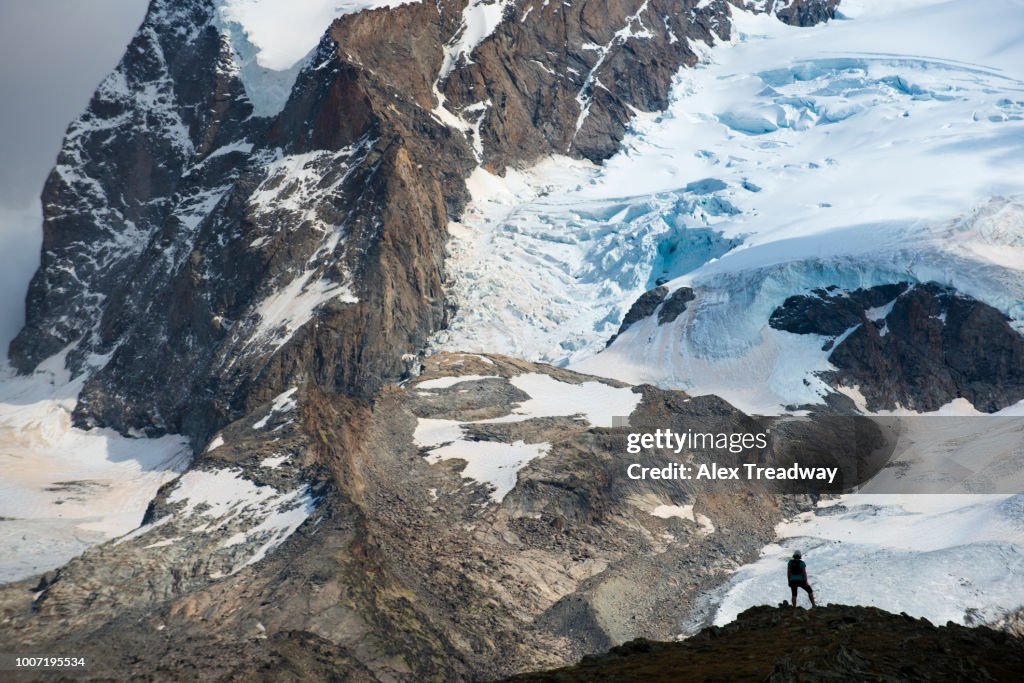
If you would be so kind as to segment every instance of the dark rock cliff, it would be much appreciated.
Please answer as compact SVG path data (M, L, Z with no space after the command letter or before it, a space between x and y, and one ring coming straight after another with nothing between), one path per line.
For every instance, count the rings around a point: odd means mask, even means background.
M919 284L899 283L846 292L834 287L788 298L770 317L771 327L799 334L817 334L829 338L824 345L836 370L826 374L834 386L858 387L866 398L868 410L889 410L899 407L925 412L935 411L956 398L965 398L981 412L994 412L1024 399L1024 338L998 310L952 289L932 283Z

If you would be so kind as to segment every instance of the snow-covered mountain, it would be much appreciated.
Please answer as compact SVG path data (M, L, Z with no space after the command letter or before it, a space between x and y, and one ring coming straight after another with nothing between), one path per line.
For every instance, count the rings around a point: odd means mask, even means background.
M71 642L131 678L159 661L175 661L183 678L218 652L207 677L285 670L383 680L476 679L558 664L639 635L666 638L761 599L786 540L798 533L818 576L864 602L845 566L925 573L934 580L899 604L923 615L987 622L1022 604L1020 506L1008 495L938 505L914 498L844 499L816 511L812 499L745 491L739 497L687 482L639 482L623 477L620 416L646 426L719 417L737 425L780 412L1019 413L1024 393L1024 194L1014 154L1024 132L1024 16L1012 1L848 0L802 0L362 1L155 0L124 58L68 133L44 192L44 251L29 293L27 324L10 347L12 373L0 382L1 532L19 552L0 580L22 579L0 590L0 644ZM951 569L981 547L997 547L975 589L950 590ZM991 471L1020 469L1012 450ZM838 545L850 528L864 531L860 543Z
M446 227L467 199L462 179L474 168L525 165L556 150L595 160L613 153L635 109L664 107L674 68L697 60L688 35L702 45L729 35L726 4L693 3L684 13L618 3L598 19L554 5L514 7L507 3L434 4L347 2L302 3L226 1L161 2L156 0L118 67L101 83L85 113L69 127L60 156L44 190L45 240L41 266L29 288L27 324L11 345L10 362L23 375L7 386L0 427L11 436L3 457L15 469L26 456L15 448L30 425L39 425L60 464L32 495L64 506L58 490L79 465L67 441L88 440L94 429L112 429L129 438L126 449L172 475L182 464L140 436L186 439L194 453L206 452L218 430L296 386L309 383L348 395L371 396L385 383L406 377L429 334L442 328L451 312L443 291ZM797 22L801 11L830 3L798 3L760 8ZM140 518L153 492L140 481L133 516ZM533 120L541 110L564 124L536 127ZM645 63L635 48L641 44L664 59ZM482 101L472 82L484 77L490 95ZM96 486L82 486L77 497L95 501ZM11 495L7 514L16 518L20 497ZM504 72L509 63L524 71L514 80ZM631 72L629 80L611 80L621 68ZM542 86L554 100L534 98ZM93 542L104 538L76 525ZM24 569L52 569L45 561Z
M861 315L830 335L809 329L800 334L770 321L789 299L831 286L847 292L887 285L933 283L986 304L1004 316L1008 341L1024 326L1024 244L1021 240L1024 186L1016 164L1024 123L1020 7L1013 2L844 2L841 19L805 32L758 15L735 12L735 40L705 51L698 67L679 72L669 108L662 115L637 118L620 154L594 169L553 160L524 177L478 179L475 200L455 235L451 264L460 308L441 341L442 348L497 349L629 381L653 383L722 396L748 411L775 413L787 406L819 402L836 388L855 394L845 375L830 383L820 373L837 369L825 342L855 333ZM645 314L602 350L639 294L663 283L667 292L689 286L696 297L670 325ZM1009 365L991 369L1013 380L1004 401L976 407L988 413L1020 400L1022 361L1018 340L1010 349L970 349L975 356L1004 356ZM879 304L863 306L882 337L895 294ZM970 380L1000 381L979 368ZM947 401L962 397L966 387L951 387ZM879 397L872 409L898 407ZM851 372L850 380L877 381Z
M722 396L747 412L771 414L833 402L837 392L862 411L907 415L1021 415L1024 395L1024 180L1018 160L1024 128L1024 15L1016 2L909 2L844 2L840 19L807 31L788 27L766 17L735 12L736 38L704 52L697 68L680 71L667 112L635 121L621 153L596 168L554 159L522 175L474 177L474 201L453 233L451 266L460 308L437 342L441 348L496 349L618 379ZM779 528L780 540L732 580L714 619L725 624L746 607L785 597L779 560L801 546L814 560L825 600L882 606L939 621L993 621L1022 604L1024 542L1017 496L895 495L852 496ZM944 444L976 436L960 422L960 431L930 443L923 456L939 461ZM1013 446L1003 457L1004 476L1019 475L1020 463ZM665 316L675 295L683 306Z

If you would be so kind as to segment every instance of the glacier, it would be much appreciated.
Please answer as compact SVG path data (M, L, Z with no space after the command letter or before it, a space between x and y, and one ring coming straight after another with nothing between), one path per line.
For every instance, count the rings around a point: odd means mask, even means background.
M809 29L789 27L770 18L734 10L737 32L732 43L701 47L702 64L679 72L670 108L661 115L638 115L620 153L598 168L556 157L530 169L471 183L475 201L462 221L452 225L453 296L461 310L435 342L439 348L509 353L614 378L721 395L749 412L773 413L790 404L819 401L823 391L814 375L828 362L767 327L768 314L788 296L828 284L856 288L903 280L945 283L1002 311L1019 324L1024 318L1022 230L1024 179L1013 172L1024 141L1024 63L1019 6L1005 0L983 2L853 2L843 5L843 19ZM666 278L670 289L690 285L698 295L692 309L670 326L636 325L603 350L633 299ZM768 389L751 394L751 372Z
M820 403L830 390L818 375L832 367L821 337L771 329L767 318L788 296L830 285L853 289L898 282L941 282L994 307L1024 331L1024 102L1024 14L1018 1L846 0L836 21L803 30L733 8L736 30L731 43L693 47L702 57L697 67L679 71L667 112L637 115L620 153L598 167L556 157L499 178L479 170L470 184L474 203L452 227L450 270L458 313L433 342L438 349L504 353L629 382L717 394L749 413L777 414L794 405ZM871 495L847 494L780 526L759 560L734 572L707 618L722 625L751 605L776 603L789 597L781 570L789 553L802 548L821 601L874 605L940 622L989 623L1024 604L1024 534L1019 495ZM661 281L670 290L691 286L696 300L672 323L660 326L653 317L636 322L605 348L634 299ZM935 414L971 415L979 412L961 398ZM844 390L863 412L864 401L853 386ZM1020 416L1024 407L1017 403L999 414Z

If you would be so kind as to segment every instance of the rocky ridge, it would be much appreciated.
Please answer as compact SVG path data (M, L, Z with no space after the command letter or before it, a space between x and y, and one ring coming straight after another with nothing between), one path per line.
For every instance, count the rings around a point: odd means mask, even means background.
M514 677L513 681L667 681L690 680L717 681L824 681L849 680L912 681L1016 681L1024 661L1024 640L983 627L971 628L953 624L938 627L923 619L894 615L875 608L834 605L809 610L780 607L756 607L740 614L735 622L723 627L709 627L684 642L672 643L637 640L618 647L605 654L588 657L574 667Z
M488 679L542 666L560 665L635 637L672 638L696 596L726 580L731 569L756 557L780 518L811 505L809 496L783 498L735 484L727 493L697 482L628 479L623 427L593 426L585 406L564 397L602 394L629 403L634 424L700 425L702 420L750 420L719 399L626 385L505 357L447 354L428 358L422 375L402 388L385 389L373 403L310 392L295 409L267 408L221 432L199 466L163 488L141 529L113 543L96 547L44 579L0 588L0 641L6 649L60 645L86 654L98 663L88 676L139 680L152 676L209 680L242 675L270 681L283 664L336 675L396 680ZM500 454L536 444L542 455L514 464L514 486L500 497L484 476L468 468L483 443ZM431 430L462 425L435 444ZM310 663L320 652L330 661L320 670ZM671 456L654 454L651 465L668 463ZM563 396L561 409L550 407L551 395ZM465 449L451 457L441 457L453 445Z
M990 414L1024 399L1024 339L1002 312L955 290L932 283L914 284L902 282L849 291L832 287L790 297L772 313L769 324L777 329L800 334L820 334L835 370L826 372L828 381L835 387L857 387L865 397L868 411L891 410L899 407L931 413L958 398L965 398L978 410Z

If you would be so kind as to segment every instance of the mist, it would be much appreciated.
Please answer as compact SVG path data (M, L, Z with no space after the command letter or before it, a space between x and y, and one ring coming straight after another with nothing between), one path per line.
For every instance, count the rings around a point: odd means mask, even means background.
M24 300L30 278L38 266L42 235L39 197L46 177L53 167L67 125L82 112L99 81L114 68L145 13L147 0L3 0L0 4L0 366L6 363L7 346L24 322Z

